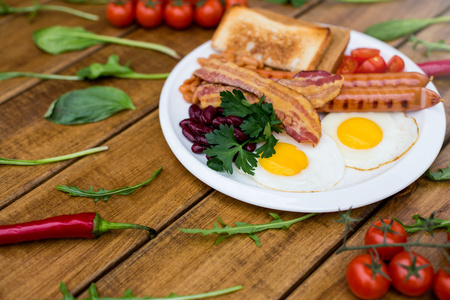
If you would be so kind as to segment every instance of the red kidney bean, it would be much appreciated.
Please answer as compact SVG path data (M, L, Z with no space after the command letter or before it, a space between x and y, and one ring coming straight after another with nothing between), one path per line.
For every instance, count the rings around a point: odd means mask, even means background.
M227 123L227 118L222 116L219 116L215 117L212 121L212 123L211 123L213 127L218 128L221 126L219 125L226 125Z
M238 142L243 142L249 139L248 135L246 135L243 131L238 128L234 128L234 136Z
M189 108L189 114L190 118L197 122L197 123L201 123L201 118L202 112L201 108L196 105L197 104L192 104Z
M243 119L239 117L231 115L226 117L227 121L227 123L236 127L241 125L243 121Z
M214 129L208 126L201 124L192 123L188 125L189 129L193 132L198 135L209 133L213 131Z
M224 109L225 108L219 107L215 110L217 110L217 114L219 115L223 115Z
M199 144L200 143L193 143L193 145L191 147L192 152L198 154L203 153L203 151L207 149L207 146Z
M189 141L194 142L196 141L196 135L187 127L182 127L182 133Z
M186 118L188 119L185 119L181 121L180 121L179 125L181 126L179 127L187 127L190 123L194 123L196 122L192 119L190 118Z
M217 113L217 112L216 108L210 105L209 106L204 109L206 110L203 110L201 117L203 124L211 124L212 120L213 120Z
M251 152L255 151L256 147L256 144L254 143L248 143L244 145L243 149L247 151Z
M195 137L195 141L200 144L204 145L209 146L209 143L207 139L204 135L198 135Z

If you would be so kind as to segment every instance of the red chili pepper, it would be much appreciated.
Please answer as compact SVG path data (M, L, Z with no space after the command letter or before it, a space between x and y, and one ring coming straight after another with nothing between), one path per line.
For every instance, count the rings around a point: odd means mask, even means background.
M152 228L136 224L122 223L113 223L103 220L98 213L91 212L68 215L62 215L39 220L16 224L0 226L0 245L16 243L36 240L58 238L95 238L110 230L119 229L141 229L149 231L151 239L156 236L156 231Z

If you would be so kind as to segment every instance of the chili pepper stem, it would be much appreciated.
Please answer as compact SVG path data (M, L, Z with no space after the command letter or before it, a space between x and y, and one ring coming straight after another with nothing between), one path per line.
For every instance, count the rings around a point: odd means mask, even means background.
M126 229L138 229L145 230L149 231L150 235L150 238L154 238L156 235L156 231L152 228L145 226L136 224L128 223L119 223L109 222L101 218L99 214L97 212L96 215L94 219L94 223L93 230L92 232L95 237L97 237L104 233L108 232L109 230Z

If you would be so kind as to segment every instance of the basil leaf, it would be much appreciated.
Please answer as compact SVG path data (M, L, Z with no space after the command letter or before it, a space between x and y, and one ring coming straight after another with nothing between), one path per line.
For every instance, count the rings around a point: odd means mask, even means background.
M67 51L80 50L84 49L91 46L101 43L100 41L94 39L77 36L77 34L89 34L90 32L85 30L83 27L72 27L74 28L59 26L54 26L35 31L33 34L33 39L36 45L42 50L48 53L56 55Z
M88 88L69 92L63 95L53 102L44 116L44 118L54 123L67 125L82 124L100 121L122 110L129 109L136 110L129 96L121 90L110 87L96 86Z
M130 73L135 73L130 67L129 69L128 62L125 66L119 65L119 59L117 55L111 55L108 59L107 64L94 63L89 66L82 69L77 72L77 76L86 79L96 79L103 76L105 77L109 76L113 76Z

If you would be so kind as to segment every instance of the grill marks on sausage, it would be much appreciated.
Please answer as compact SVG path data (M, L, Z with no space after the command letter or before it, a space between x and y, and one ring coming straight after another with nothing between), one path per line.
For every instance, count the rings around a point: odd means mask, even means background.
M260 98L264 95L267 102L272 103L276 116L283 124L287 133L299 142L309 142L314 144L318 144L321 134L321 128L319 116L306 97L270 79L265 78L250 70L238 67L236 64L230 62L224 63L216 59L211 59L208 64L195 71L194 75L199 77L208 82L215 83L219 83L237 87L254 94Z
M393 72L389 73L367 73L345 74L344 77L343 87L348 88L365 87L369 88L380 87L425 87L430 81L429 77L423 74L416 72Z

